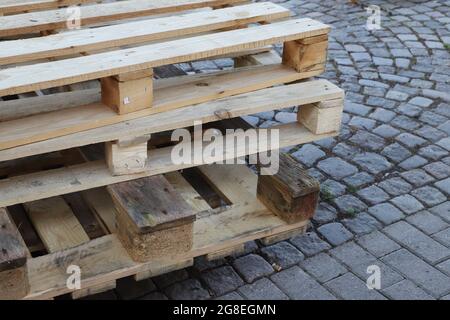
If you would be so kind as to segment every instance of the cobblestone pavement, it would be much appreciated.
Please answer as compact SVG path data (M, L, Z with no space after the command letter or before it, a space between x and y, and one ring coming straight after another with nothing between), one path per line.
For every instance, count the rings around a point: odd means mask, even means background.
M362 0L363 5L376 4L382 8L382 29L370 33L365 27L368 15L364 7L352 5L345 0L307 1L274 1L290 8L303 17L307 16L332 25L327 72L322 77L338 84L348 92L341 136L293 148L288 151L322 182L322 201L309 233L267 247L255 242L248 244L246 254L210 263L198 258L193 267L132 285L130 280L119 281L117 290L101 296L126 299L335 299L450 299L450 64L450 1L408 1L402 0L376 1ZM246 117L248 121L261 127L296 119L292 108L276 112L268 112ZM231 60L219 60L214 62L198 62L182 66L188 72L207 72L231 67ZM367 266L376 265L381 268L381 290L367 290Z

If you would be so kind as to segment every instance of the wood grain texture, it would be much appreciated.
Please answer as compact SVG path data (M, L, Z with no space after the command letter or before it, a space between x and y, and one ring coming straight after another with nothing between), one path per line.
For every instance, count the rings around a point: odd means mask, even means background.
M129 217L133 226L134 231L140 233L147 233L157 230L170 228L195 221L195 213L185 200L180 196L166 179L161 175L154 176L113 185L107 188L111 195L119 211Z
M249 49L257 48L281 42L296 40L329 33L329 26L308 18L304 18L243 29L204 35L190 38L171 41L115 51L102 53L81 57L0 70L0 96L15 94L59 86L117 75L123 73L132 72L164 65L209 58Z
M36 258L30 261L30 273L31 293L25 298L30 299L43 299L71 292L66 286L66 276L64 272L67 266L75 262L83 269L82 287L90 287L116 279L129 276L149 270L160 270L172 265L177 261L181 263L195 257L223 250L249 241L303 227L305 222L289 225L266 209L262 211L253 210L254 203L246 205L233 207L229 210L220 214L207 216L194 222L194 245L191 251L174 259L165 259L155 260L145 263L136 262L131 259L116 236L112 235L105 236L75 248L59 253ZM248 169L246 179L255 183L253 191L256 193L257 176ZM229 175L233 180L235 177L230 169Z
M134 18L193 9L231 3L231 4L242 2L242 0L130 0L81 7L81 26L124 19ZM56 29L67 29L66 23L70 18L70 13L65 8L52 10L20 14L9 16L0 17L0 36L5 36L18 35Z
M0 0L0 14L6 14L19 13L27 11L31 11L48 9L61 7L66 6L91 3L99 1L97 0Z
M197 76L185 76L172 79L160 80L155 81L156 89L154 93L154 100L152 106L143 110L119 115L103 104L99 103L47 113L5 122L0 127L0 148L11 148L21 144L27 144L38 141L117 123L180 108L187 106L261 89L286 82L292 81L319 74L317 73L298 73L291 69L278 64L277 66L263 67L244 69L234 72L229 71ZM22 103L28 105L33 102L28 100ZM29 130L21 130L26 126Z
M0 189L3 191L0 194L0 206L6 206L13 205L18 203L51 197L63 194L81 191L145 177L175 171L199 165L194 163L180 164L173 164L171 158L173 147L167 147L148 151L148 165L144 173L122 176L112 176L104 161L102 160L90 162L79 165L16 177L0 181ZM279 131L280 141L280 148L294 145L307 143L329 137L335 136L338 132L329 134L317 135L313 134L298 123L293 123L276 127ZM225 150L220 160L232 159L247 155L248 151L245 145L235 150L236 153ZM270 147L262 145L255 152L265 152ZM191 148L191 152L195 150L193 141ZM199 141L194 144L198 146L202 143ZM229 139L234 139L238 137L229 137Z
M24 206L35 228L43 242L46 248L50 252L54 252L77 246L87 242L90 240L88 236L70 208L61 197L48 198L48 199L24 203Z
M125 23L117 25L88 29L67 32L44 37L7 41L1 43L2 49L0 53L0 65L17 63L41 59L72 55L84 52L89 52L129 45L183 36L183 37L204 32L222 29L228 27L243 25L263 21L271 21L289 16L290 11L280 6L269 2L267 3L258 3L212 11L201 12Z
M191 106L135 119L104 127L68 135L59 138L47 139L41 142L26 145L26 146L0 150L0 161L15 159L22 157L102 142L116 140L132 136L139 136L193 125L194 121L198 120L204 123L231 118L254 113L299 105L303 105L324 100L342 98L344 92L333 84L325 80L317 80L292 85L260 90L210 102ZM0 129L0 142L3 138L3 143L7 143L13 136L14 142L22 138L25 144L31 139L30 134L34 131L28 124L26 132L11 125L15 121L3 123ZM42 122L32 121L39 129L33 136L38 140L45 138L39 135L47 129L42 127ZM54 125L64 131L71 124L54 122L47 125L53 129ZM95 119L96 113L95 111L89 120ZM71 112L76 118L77 112ZM112 110L108 110L116 117ZM49 134L45 132L45 137Z

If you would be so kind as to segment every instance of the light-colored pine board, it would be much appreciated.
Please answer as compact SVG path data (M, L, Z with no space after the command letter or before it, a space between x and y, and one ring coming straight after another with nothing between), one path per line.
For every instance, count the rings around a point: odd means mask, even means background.
M3 14L9 14L18 13L40 10L56 8L64 6L68 6L81 4L85 4L89 3L98 2L98 0L0 0L0 16Z
M25 203L23 204L28 213L29 217L48 252L55 252L80 245L89 241L90 239L66 202L60 197L55 197L47 199Z
M179 108L261 89L275 85L293 81L315 73L302 74L282 65L278 65L231 72L227 71L212 75L188 76L166 80L161 80L156 83L153 106L139 111L119 115L113 110L100 103L62 110L18 119L2 123L0 127L0 150L18 146L99 127L113 124Z
M83 191L82 196L102 226L105 233L114 233L116 229L116 220L115 222L116 211L115 207L111 205L112 201L111 197L105 188L97 188Z
M30 218L35 228L43 242L48 252L51 253L76 247L90 241L89 237L76 217L71 209L61 196L24 204ZM82 288L73 293L73 298L78 299L88 295L106 291L115 288L116 280L90 288Z
M317 21L307 18L303 18L249 28L211 34L132 48L69 59L5 69L0 71L0 96L15 94L59 86L131 72L143 70L159 66L207 58L274 44L276 43L306 38L319 35L328 34L329 26Z
M0 101L0 121L6 121L48 112L70 108L95 103L99 101L100 97L100 89L88 89L84 90L59 93L47 95L16 99L17 100Z
M217 190L219 192L233 203L248 203L255 200L254 199L256 195L255 181L249 179L248 174L247 166L236 166L233 171L234 175L230 176L227 170L227 166L211 165L213 166L204 166L199 169L204 176Z
M83 6L80 9L81 22L83 26L125 19L175 12L225 4L237 4L243 0L129 0L95 5ZM70 20L70 13L65 8L60 9L20 14L9 16L0 17L0 36L5 36L18 35L56 29L67 29L67 20Z
M204 123L251 114L259 112L306 104L330 99L343 98L343 91L336 86L325 80L317 80L297 84L265 89L201 104L169 111L116 124L48 140L23 146L0 151L0 161L10 160L22 157L86 145L96 143L122 139L128 137L135 137L193 125L194 121L198 120ZM31 132L31 127L26 130Z
M272 51L249 55L235 58L235 67L243 67L257 65L265 65L278 64L282 62L282 58L280 56L275 50L270 50Z
M212 208L208 204L198 193L184 178L178 171L174 171L176 172L171 172L164 175L165 177L186 202L197 212L200 212L209 210Z
M0 206L7 206L19 203L52 197L63 194L81 191L117 183L170 172L200 165L206 162L194 162L178 164L174 164L172 160L173 146L158 149L150 150L148 154L149 160L145 172L126 176L112 176L103 160L95 161L60 169L51 170L33 174L15 177L0 181ZM294 145L307 143L336 135L337 133L318 135L313 134L298 123L293 123L273 127L279 130L280 139L279 144L280 148ZM223 153L217 160L228 160L247 155L248 151L243 143L233 153L225 147ZM200 140L196 142L186 142L191 145L191 157L193 158L195 153L199 151L197 148L202 145ZM267 151L270 146L262 144L254 151L258 153ZM244 133L235 133L233 139L244 139Z
M125 23L118 25L67 32L44 37L3 42L0 54L0 64L9 64L60 56L69 55L109 48L116 48L121 46L141 43L189 35L231 27L239 26L262 21L271 21L289 16L290 11L280 6L269 2L267 3L259 3L210 11Z
M32 259L29 263L29 268L31 291L26 299L43 299L65 294L71 292L66 286L66 274L63 272L68 265L75 263L80 266L83 273L82 286L87 287L109 282L116 279L129 276L150 270L159 270L174 264L174 261L155 260L145 264L133 262L115 235L109 235L91 241L84 245L58 253ZM254 210L254 203L246 205L237 205L224 212L199 219L194 224L194 248L188 253L178 258L180 262L199 256L222 250L264 237L303 227L306 223L304 222L292 225L287 224L267 210ZM246 176L255 181L257 176L251 178L251 172ZM64 263L55 263L60 260Z

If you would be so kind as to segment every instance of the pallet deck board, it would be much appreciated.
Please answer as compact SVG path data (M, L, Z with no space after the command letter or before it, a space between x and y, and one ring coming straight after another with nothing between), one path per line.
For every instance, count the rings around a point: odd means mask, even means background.
M248 49L257 48L282 42L296 40L319 35L328 34L329 26L308 18L303 18L243 29L223 32L154 44L69 59L23 66L0 70L0 96L15 94L59 86L112 76L119 74L143 70L159 66L213 57Z
M43 10L48 9L81 4L85 4L89 3L98 2L98 0L0 0L0 14L8 14L19 13L27 11Z
M174 12L230 4L237 4L243 0L129 0L109 3L89 5L80 7L81 22L83 26L118 20L123 19L127 19ZM52 10L33 12L0 17L0 37L7 36L18 35L56 29L63 29L67 28L67 21L70 20L70 13L65 8Z
M76 147L90 144L115 140L120 138L133 137L180 128L192 125L193 121L198 120L204 123L266 111L316 102L331 99L338 99L343 97L343 91L336 86L325 80L316 80L307 82L270 88L196 105L156 114L99 128L81 132L9 149L0 150L0 161L4 161L32 155ZM27 130L31 132L31 127Z
M141 263L134 262L128 255L116 235L107 235L80 246L57 253L31 259L28 264L28 270L30 277L31 292L25 299L45 299L72 292L66 286L67 277L65 271L68 265L73 264L79 265L83 273L82 288L104 284L116 279L133 275L150 270L163 270L165 265L173 265L175 260L168 261L164 259ZM178 257L177 260L181 261L219 251L267 236L301 228L305 226L307 221L290 225L273 215L268 209L254 210L261 206L256 198L251 203L245 204L238 204L221 213L203 217L194 222L194 246L191 251ZM257 176L247 168L244 177L250 181L256 182ZM237 173L230 169L230 174L222 179L235 179ZM239 169L238 173L241 177L245 169ZM256 193L256 184L254 191L246 190L252 193ZM64 262L58 264L58 260ZM219 167L215 165L211 167Z
M278 65L252 69L240 70L233 72L220 72L216 74L197 76L185 76L178 78L162 80L157 80L155 84L153 107L121 115L101 103L96 103L88 105L32 116L1 123L0 130L0 150L40 141L126 121L172 110L213 100L249 92L300 79L306 76L319 74L318 72L298 73L291 69L282 65ZM25 132L22 128L28 128Z
M171 159L173 147L165 147L148 151L148 163L143 173L120 176L112 176L104 160L100 160L78 165L20 176L14 177L0 181L0 207L26 202L99 187L159 174L161 174L196 166L204 163L198 163L174 164ZM307 143L336 135L337 132L326 134L316 135L297 123L293 123L273 127L279 130L280 141L279 148ZM242 145L233 155L226 147L220 160L228 160L247 155L246 145ZM265 152L269 146L262 145L256 152ZM200 140L191 146L202 145ZM196 149L192 147L191 151L195 153Z
M278 5L269 2L265 3L259 3L210 11L138 21L97 28L74 31L42 37L3 42L0 54L0 65L16 63L46 58L55 57L111 48L165 39L182 36L186 37L193 34L233 27L257 22L272 21L290 16L290 11Z
M28 215L48 252L54 252L80 245L90 240L83 228L71 209L67 204L62 197L55 197L23 204L28 213Z

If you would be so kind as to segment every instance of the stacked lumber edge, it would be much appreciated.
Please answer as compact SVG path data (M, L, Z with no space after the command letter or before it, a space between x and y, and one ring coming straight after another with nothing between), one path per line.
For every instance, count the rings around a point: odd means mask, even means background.
M115 288L116 280L130 276L140 280L192 265L194 257L204 256L211 260L242 252L246 242L258 239L267 244L290 237L304 231L317 206L319 186L290 156L280 154L280 171L274 175L258 175L245 165L173 164L170 154L175 146L168 138L172 130L193 126L196 120L220 130L252 127L239 117L256 113L298 106L298 122L277 125L280 148L306 143L337 135L340 129L344 92L329 81L308 79L325 72L329 26L308 18L292 18L288 10L271 2L247 3L241 0L131 0L99 4L97 0L0 0L0 299L49 299L66 294L78 298ZM174 64L233 57L236 66L225 71L188 75L176 68ZM82 29L66 30L69 5L80 5ZM81 289L67 286L68 267L75 265L81 269ZM249 156L249 148L238 146L237 157ZM273 48L279 44L284 45L281 58ZM194 146L205 143L193 140L180 142ZM220 161L232 160L225 149ZM268 147L258 147L253 153L266 152Z

